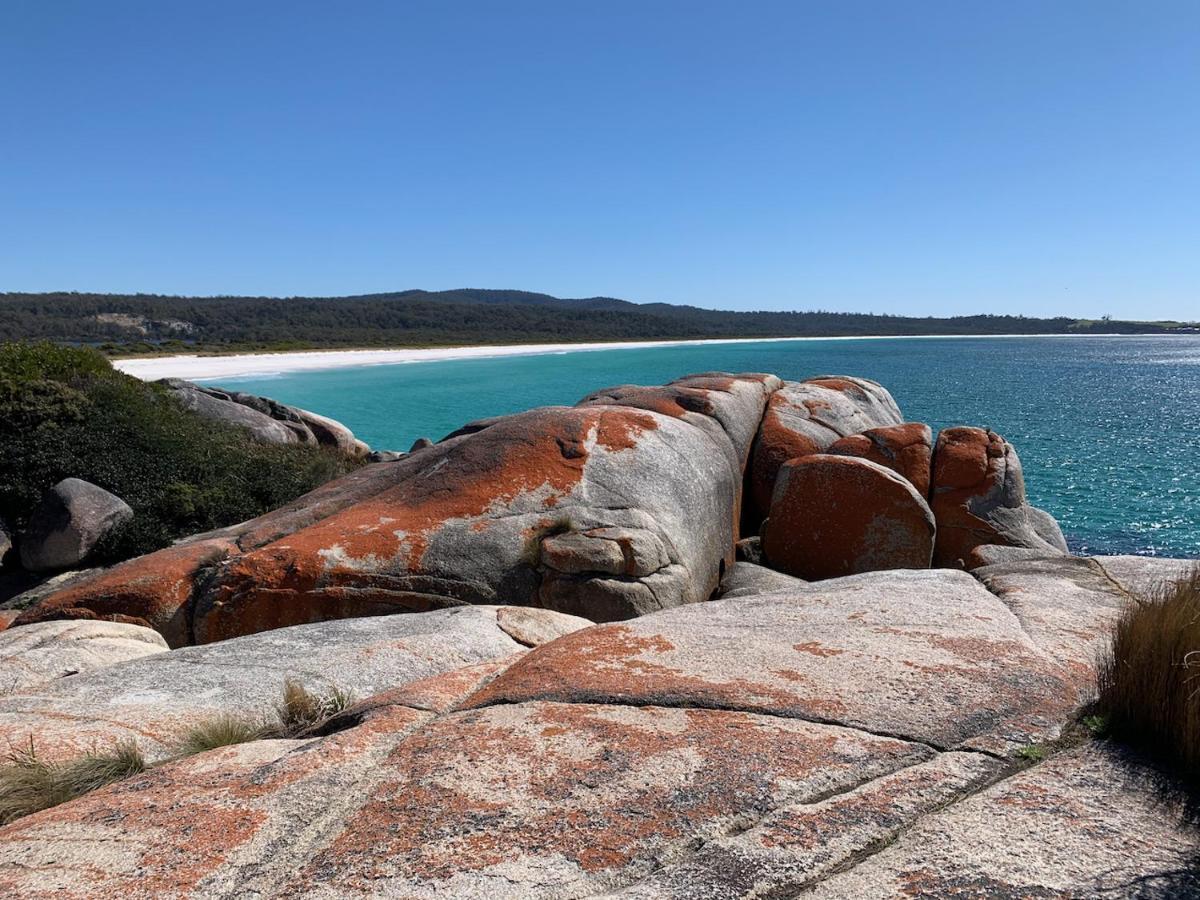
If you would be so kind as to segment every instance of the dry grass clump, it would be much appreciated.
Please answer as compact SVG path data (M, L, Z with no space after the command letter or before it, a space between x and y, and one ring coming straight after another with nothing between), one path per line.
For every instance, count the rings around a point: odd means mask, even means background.
M1166 583L1136 604L1129 605L1116 624L1110 647L1100 664L1097 712L1104 717L1110 734L1128 743L1136 744L1178 767L1189 780L1200 779L1200 565L1180 581Z
M258 721L226 713L222 713L201 721L185 730L179 738L176 747L179 756L188 756L218 748L262 739L268 736L272 725L265 721Z
M10 749L6 762L0 765L0 825L5 825L19 818L69 801L89 792L145 771L148 765L134 741L120 741L107 751L94 750L70 761L51 762L38 757L31 737L28 747ZM224 713L200 721L183 731L177 739L175 760L222 747L270 738L297 738L310 735L353 703L353 694L336 686L323 694L310 692L297 680L290 678L284 682L281 701L274 710L274 718L253 719Z
M68 801L109 784L140 773L146 769L146 761L133 741L120 741L107 751L94 750L76 759L65 762L49 762L37 757L32 740L28 747L10 749L6 763L0 767L0 825L7 824L19 818Z
M348 708L354 701L353 694L336 686L324 694L315 694L309 691L297 680L289 678L284 681L282 701L275 709L279 724L275 737L301 737L314 731L334 716Z
M276 706L274 719L257 719L223 713L201 721L185 730L178 739L177 746L179 756L186 756L218 748L257 740L299 738L313 733L333 717L351 705L354 699L350 692L335 686L325 693L312 693L296 679L289 678L284 681L281 700Z

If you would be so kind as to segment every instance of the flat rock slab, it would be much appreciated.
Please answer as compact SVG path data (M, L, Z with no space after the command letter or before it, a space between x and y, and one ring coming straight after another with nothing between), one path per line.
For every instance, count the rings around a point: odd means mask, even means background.
M1179 898L1200 896L1195 860L1200 852L1200 833L1182 822L1180 811L1160 796L1142 768L1106 746L1088 745L1056 756L942 812L925 818L893 844L850 870L821 882L807 895L816 898L986 898L1094 898L1109 897Z
M1129 593L1113 580L1097 562L1084 558L1061 557L998 564L975 569L973 574L1015 614L1032 640L1050 656L1060 662L1082 690L1093 691L1096 661L1112 635L1112 627L1120 613L1131 601Z
M258 716L270 714L280 697L284 679L294 677L315 693L337 686L361 698L467 666L508 658L528 648L498 622L499 607L468 607L428 613L356 619L287 628L210 645L187 648L114 665L0 698L0 744L25 745L32 735L37 752L64 758L122 738L135 738L150 759L169 756L181 730L217 713ZM542 631L554 633L586 623L545 610L528 610L521 622L523 637L528 640L533 632L532 617L539 616L547 621Z
M771 812L750 829L708 841L692 855L662 867L642 881L607 897L628 900L732 900L739 898L791 896L901 833L921 816L937 810L984 786L1001 772L1004 764L981 753L945 753L816 802L791 803Z
M807 584L803 580L754 563L739 561L730 568L721 584L719 599L753 596L780 591L793 591L806 589Z
M361 726L309 743L270 741L226 748L168 765L0 829L0 890L20 897L285 897L536 898L588 896L633 883L702 843L745 831L779 808L817 802L935 757L928 747L831 726L736 712L531 703L429 718L428 714L396 707L380 710Z
M928 570L864 574L757 597L744 597L662 612L627 623L600 626L571 634L522 658L469 701L475 706L536 700L739 709L834 723L923 742L942 749L965 747L1003 751L1056 735L1078 700L1078 687L1061 665L1033 642L1010 610L967 573Z
M1200 559L1182 559L1162 558L1127 555L1112 556L1097 556L1092 558L1110 578L1131 594L1142 596L1151 595L1164 584L1181 579L1200 566Z
M20 691L61 678L74 676L121 662L167 652L168 648L162 637L152 629L121 623L90 621L52 621L14 628L0 632L0 695Z

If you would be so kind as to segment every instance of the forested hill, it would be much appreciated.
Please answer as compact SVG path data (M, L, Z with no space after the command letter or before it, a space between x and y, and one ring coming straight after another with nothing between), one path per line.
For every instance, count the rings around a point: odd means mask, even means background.
M814 311L807 312L723 311L659 303L638 304L612 298L560 299L548 295L516 291L465 289L439 292L411 291L334 298L192 297L71 293L0 293L0 340L40 339L97 345L111 353L177 352L182 349L209 351L335 347L378 347L693 338L942 334L1071 333L1161 333L1180 329L1179 324L984 315L947 318L922 318Z

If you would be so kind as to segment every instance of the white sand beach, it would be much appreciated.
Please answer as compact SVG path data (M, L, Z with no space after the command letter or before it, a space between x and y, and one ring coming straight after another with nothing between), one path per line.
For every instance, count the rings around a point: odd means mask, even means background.
M116 359L112 363L117 369L145 380L173 377L188 379L209 379L350 367L438 361L444 360L672 346L685 345L724 344L810 340L814 338L759 338L755 339L714 339L472 346L441 348L319 351L267 353L215 356L184 355L163 357Z

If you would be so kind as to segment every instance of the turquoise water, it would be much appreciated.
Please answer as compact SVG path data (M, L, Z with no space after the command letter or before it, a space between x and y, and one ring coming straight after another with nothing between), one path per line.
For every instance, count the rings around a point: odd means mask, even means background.
M213 383L276 398L343 421L374 448L407 449L417 436L438 438L469 420L549 404L570 404L596 389L619 383L658 384L687 373L710 370L772 372L791 380L835 372L876 378L891 390L907 417L940 428L960 423L991 427L1014 443L1021 456L1032 501L1056 515L1076 552L1200 556L1200 336L1163 337L832 340L589 351L536 356L428 362L225 379Z

